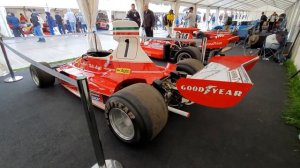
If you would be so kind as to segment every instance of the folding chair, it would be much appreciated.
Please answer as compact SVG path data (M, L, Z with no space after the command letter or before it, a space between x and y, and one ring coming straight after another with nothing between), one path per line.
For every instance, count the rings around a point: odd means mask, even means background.
M237 34L240 38L240 41L235 45L238 46L242 46L244 48L246 47L249 36L251 35L253 30L252 29L244 28L238 28L237 33Z
M264 60L269 61L271 57L274 57L276 53L277 55L278 51L280 44L278 43L272 43L270 47L266 47L266 43L264 43L264 45L262 49L262 60ZM275 49L276 48L278 49Z
M262 55L262 59L267 61L271 59L273 56L273 58L278 60L278 62L282 62L285 58L285 56L283 54L287 41L287 39L286 35L282 35L281 33L282 39L282 41L273 43L267 45L266 41L267 43L268 38L273 38L272 36L268 36L265 41L263 48ZM276 34L275 36L277 36ZM280 37L280 34L279 35Z

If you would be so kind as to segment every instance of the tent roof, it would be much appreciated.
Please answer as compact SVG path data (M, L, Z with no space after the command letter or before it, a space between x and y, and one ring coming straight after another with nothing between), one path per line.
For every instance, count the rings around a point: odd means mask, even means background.
M299 0L162 0L165 1L174 2L178 2L194 4L202 6L206 6L218 8L218 7L223 8L235 10L255 11L259 8L264 7L272 7L272 9L279 9L284 10L291 6L296 2Z
M234 10L255 11L259 11L256 9L265 9L268 11L274 10L276 11L285 10L299 0L146 0L144 1L157 2L178 2L182 3L193 4L201 6L208 6L211 8L220 8ZM17 0L9 0L5 1L1 1L0 6L33 6L46 7L46 3L50 7L64 8L65 7L74 8L78 8L77 1L75 0L21 0L23 1ZM120 0L118 3L122 2L121 5L111 5L110 0L99 0L99 5L101 4L102 8L114 8L114 10L119 9L115 6L127 6ZM124 3L129 3L126 1L130 1L134 2L134 0L125 0ZM258 10L261 11L263 10Z

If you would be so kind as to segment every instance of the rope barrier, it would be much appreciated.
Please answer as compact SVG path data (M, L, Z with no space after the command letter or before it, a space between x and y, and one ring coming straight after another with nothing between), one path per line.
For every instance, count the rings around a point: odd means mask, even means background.
M7 47L10 50L15 54L21 58L28 62L34 66L54 76L59 79L63 80L75 86L77 86L76 80L72 79L53 70L37 62L26 56L20 52L11 47L7 44L0 40L0 43ZM201 46L201 42L203 46L207 45L206 44L206 38L198 39L189 39L169 38L155 37L135 36L141 39L148 40L152 40L171 41L177 41L192 42L196 43L197 46ZM95 32L89 32L85 33L77 33L58 35L47 35L43 37L49 38L53 38L72 37L77 37L82 35L86 36L88 34L95 34ZM27 39L38 38L35 36L32 36L28 37L13 37L3 38L4 40L17 39ZM96 32L97 35L104 36L116 36L108 33L104 33ZM10 63L8 61L8 65L6 66L10 67ZM14 75L12 72L11 74L12 78ZM204 52L205 51L205 47L203 47L201 47L204 48ZM108 31L111 32L113 31Z
M31 64L40 69L51 75L56 77L57 78L69 83L75 86L77 86L77 84L76 80L70 78L64 75L59 73L60 72L54 71L54 70L43 65L33 60L16 50L11 47L7 44L0 40L1 45L2 44L11 51L18 56ZM10 66L9 64L8 67Z
M135 36L141 39L150 40L161 40L172 41L176 41L193 42L200 43L204 40L202 39L191 39L173 38L155 37L137 36ZM89 34L94 34L94 32L88 32L84 33L73 33L58 35L44 35L45 38L51 38L68 37L72 37L85 36ZM3 38L4 40L17 39L22 39L24 40L29 39L33 39L38 37L36 36L30 36L28 37L7 37ZM114 36L116 36L112 34L113 31L111 30L106 32L112 32L110 33L106 33L96 32L97 35Z

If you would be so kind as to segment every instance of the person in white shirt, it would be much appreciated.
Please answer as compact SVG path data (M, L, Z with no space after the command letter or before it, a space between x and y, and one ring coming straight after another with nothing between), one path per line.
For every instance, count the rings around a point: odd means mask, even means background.
M195 9L192 7L189 8L189 14L188 12L187 16L184 17L184 20L188 21L188 25L186 26L191 27L196 27L196 16L193 11Z
M269 23L268 32L272 31L275 24L278 18L278 16L276 12L275 12L269 17L269 21L268 19Z
M74 14L71 10L72 9L68 9L68 12L66 13L66 17L69 22L70 26L70 28L71 32L75 33L76 31L76 18Z

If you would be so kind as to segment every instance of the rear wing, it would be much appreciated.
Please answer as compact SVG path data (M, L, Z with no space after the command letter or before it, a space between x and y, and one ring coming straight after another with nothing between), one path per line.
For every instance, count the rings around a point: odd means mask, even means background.
M258 57L250 56L239 56L234 58L229 56L225 57L218 57L213 59L206 67L195 74L187 78L183 78L179 79L176 83L177 88L181 95L187 99L198 104L210 107L223 108L231 107L235 105L241 101L246 95L253 85L253 84L246 71L246 69L250 70L258 60ZM231 58L232 62L228 62L229 58Z

